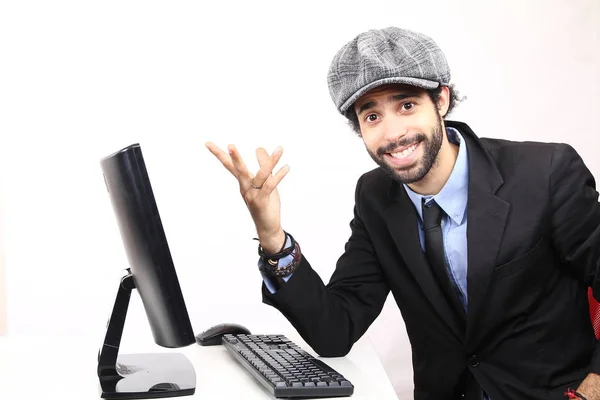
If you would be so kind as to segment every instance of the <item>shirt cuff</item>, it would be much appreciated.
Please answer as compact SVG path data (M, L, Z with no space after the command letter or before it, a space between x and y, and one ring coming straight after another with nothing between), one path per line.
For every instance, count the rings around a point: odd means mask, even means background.
M271 294L274 294L277 290L273 282L270 277L262 273L261 274L265 285ZM280 260L278 270L290 264L293 260L293 255L291 254ZM284 249L290 247L292 244L291 238L286 233L286 241L283 247ZM290 279L293 273L289 275L282 278L286 283ZM260 258L256 266L261 267L261 261Z

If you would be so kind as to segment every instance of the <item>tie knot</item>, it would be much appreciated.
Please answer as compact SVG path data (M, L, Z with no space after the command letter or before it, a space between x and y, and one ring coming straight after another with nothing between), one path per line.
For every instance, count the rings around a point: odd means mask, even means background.
M423 223L425 231L426 230L440 226L444 212L438 204L433 200L426 204L424 199L422 205Z

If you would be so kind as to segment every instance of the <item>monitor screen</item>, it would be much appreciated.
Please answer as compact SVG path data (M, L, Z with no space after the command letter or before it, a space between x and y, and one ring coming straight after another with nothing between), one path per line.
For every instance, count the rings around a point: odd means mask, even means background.
M196 342L185 303L167 241L141 149L140 144L133 144L101 159L101 167L135 285L139 293L156 343L161 346L172 348L186 346Z

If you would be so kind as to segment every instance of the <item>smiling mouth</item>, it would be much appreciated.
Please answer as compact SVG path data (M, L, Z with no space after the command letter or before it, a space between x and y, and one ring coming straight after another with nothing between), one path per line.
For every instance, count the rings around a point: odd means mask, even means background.
M406 158L412 154L418 146L420 142L418 142L401 151L390 153L386 153L388 154L392 157L401 160Z

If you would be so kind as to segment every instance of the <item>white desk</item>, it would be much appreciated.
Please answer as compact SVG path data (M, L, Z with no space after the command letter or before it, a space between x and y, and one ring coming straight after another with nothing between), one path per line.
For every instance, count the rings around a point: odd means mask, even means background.
M0 337L0 399L14 400L28 398L41 399L75 400L100 399L100 394L97 373L97 355L100 344L96 341L79 338L61 339L8 337ZM250 375L222 346L203 347L195 345L179 349L164 349L157 346L140 349L122 349L122 353L145 352L179 352L185 354L195 367L196 377L196 391L194 396L178 397L182 399L274 399L255 378ZM368 338L363 337L345 358L323 358L325 362L341 373L354 384L355 390L351 400L396 400L397 398L384 370ZM316 356L296 332L281 332L308 351Z

